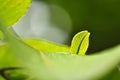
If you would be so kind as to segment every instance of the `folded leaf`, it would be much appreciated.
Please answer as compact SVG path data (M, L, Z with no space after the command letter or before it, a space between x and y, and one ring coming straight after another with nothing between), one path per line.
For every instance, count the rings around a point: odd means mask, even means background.
M72 41L71 46L70 52L74 54L85 55L86 52L88 48L89 44L89 37L90 33L87 31L82 31L80 32L74 36Z

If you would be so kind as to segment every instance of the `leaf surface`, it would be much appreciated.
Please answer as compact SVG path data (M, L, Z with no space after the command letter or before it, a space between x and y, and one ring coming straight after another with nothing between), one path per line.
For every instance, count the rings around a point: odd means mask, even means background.
M30 6L31 0L0 0L0 18L7 26L5 27L11 26L19 20L26 12L29 6Z
M71 46L70 52L74 54L85 55L86 52L88 48L89 44L89 37L90 33L87 31L82 31L80 32L74 36L72 41Z
M36 49L43 52L69 52L70 51L70 47L65 45L55 43L46 41L45 40L31 39L26 39L28 40L24 40L24 42L35 49Z

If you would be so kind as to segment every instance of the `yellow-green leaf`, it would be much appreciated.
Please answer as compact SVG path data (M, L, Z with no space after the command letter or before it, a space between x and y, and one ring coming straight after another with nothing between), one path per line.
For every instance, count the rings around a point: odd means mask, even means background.
M30 46L38 50L45 52L69 52L70 48L69 46L64 45L55 43L42 40L34 39L28 39L23 41L28 44Z
M22 17L24 15L28 8L31 2L31 0L0 0L0 18L7 26L7 27L12 25L18 21L20 17Z
M89 44L89 39L90 33L87 31L84 31L80 32L74 36L73 40L72 40L70 52L74 54L85 55L86 52L88 48Z

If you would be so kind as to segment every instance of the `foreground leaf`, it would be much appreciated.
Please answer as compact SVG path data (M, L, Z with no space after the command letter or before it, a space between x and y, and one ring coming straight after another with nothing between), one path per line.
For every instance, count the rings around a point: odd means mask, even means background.
M8 45L4 44L5 45L0 45L0 69L7 67L18 66L18 63L16 61L12 51L10 49Z
M2 21L0 19L0 29L3 33L10 49L13 53L11 54L16 58L14 58L16 62L20 65L19 66L26 69L32 73L36 72L37 70L38 67L42 67L40 65L41 60L40 56L39 51L36 50L30 47L22 42L20 42L22 41L17 38L19 37L17 37L7 29L6 28L6 24ZM30 69L34 69L32 68L37 69L33 71ZM37 65L39 66L32 66L34 65L38 64ZM4 49L4 46L3 47ZM31 66L33 67L30 67Z
M33 53L31 56L31 54L27 54L25 53L27 52L22 52L22 54L23 56L20 57L24 64L26 66L26 65L25 64L29 64L29 66L27 66L31 71L30 71L33 77L37 77L38 80L71 80L98 80L102 78L104 78L105 75L110 74L111 71L115 69L117 65L120 61L120 46L117 47L109 50L99 53L99 55L83 56L79 56L74 54L64 53L56 53L58 54L52 53L47 54L49 53L43 54L45 53L40 53L39 59L40 57L39 63L34 64L33 61L35 60L29 60L32 58L38 58L34 56L33 55L37 55ZM21 53L17 52L16 55L18 55ZM24 56L25 57L24 60L22 60ZM18 48L17 51L19 51ZM27 61L24 61L25 59ZM33 64L35 65L32 65ZM25 55L26 54L26 56Z
M47 76L47 79L46 78L41 76L39 77L44 79L42 80L49 80L49 79L53 80L98 80L102 78L108 74L110 74L110 72L116 68L117 70L117 65L120 61L120 46L118 46L114 48L106 51L104 51L100 53L99 54L99 55L84 56L80 56L72 54L62 53L55 54L55 53L46 54L44 55L46 59L45 60L46 64L46 68L48 71L44 76L46 75ZM55 78L53 79L52 79L51 78L52 75ZM38 69L39 71L42 69ZM117 78L119 79L119 75ZM46 74L50 73L49 75ZM42 73L44 72L39 72ZM43 69L45 69L44 67Z
M7 25L6 27L10 26L17 22L21 16L23 16L27 10L30 5L31 1L32 0L0 0L0 17L3 22Z
M19 60L15 58L17 57L13 54L13 52L10 47L9 47L7 43L6 44L0 45L0 70L3 69L7 68L5 71L5 75L11 80L30 80L27 78L31 78L30 77L28 73L23 67L24 66L20 64L22 63L18 61ZM4 79L0 73L0 80L5 80L5 77ZM19 69L14 69L16 68L17 68ZM12 67L13 69L11 69Z

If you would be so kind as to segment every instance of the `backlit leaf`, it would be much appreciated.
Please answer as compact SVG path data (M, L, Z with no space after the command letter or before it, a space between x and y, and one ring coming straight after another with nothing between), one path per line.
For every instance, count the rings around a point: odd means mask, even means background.
M5 27L11 26L19 20L21 16L23 16L27 10L31 2L31 0L0 0L0 18L7 26Z
M88 48L89 44L89 37L90 33L87 31L84 31L80 32L74 36L72 41L71 46L70 52L74 54L85 55L86 52Z
M64 45L51 42L46 41L44 40L32 39L28 39L23 41L28 44L30 46L38 50L45 52L69 52L70 48L69 46Z
M60 52L56 54L54 53L45 53L39 52L26 45L23 43L12 34L8 31L4 32L5 35L6 36L9 43L9 44L14 52L13 54L16 56L16 60L19 60L25 68L26 69L28 69L32 76L38 79L35 80L38 80L74 80L98 80L110 73L111 71L115 69L117 65L120 61L120 46L118 46L112 49L99 53L99 55L84 56L80 56L75 54L71 54L63 52Z
M1 22L0 21L1 25L1 28L0 28L5 36L6 39L9 45L9 47L13 52L12 54L16 57L16 61L19 61L21 65L21 66L25 68L25 70L28 70L31 76L37 78L34 80L99 80L107 75L116 68L120 61L120 46L118 46L112 49L101 52L100 53L96 55L86 56L81 56L74 54L69 54L69 52L55 52L58 54L52 53L43 53L32 48L25 44L18 38L8 30L3 27L7 27ZM74 39L73 38L73 43L75 39L75 41L77 41L84 42L82 43L76 43L77 47L75 45L75 50L72 51L79 52L79 45L86 44L86 40L88 40L89 34L89 33L85 31L81 33ZM87 48L85 47L83 46L83 48ZM85 43L84 41L85 39Z

